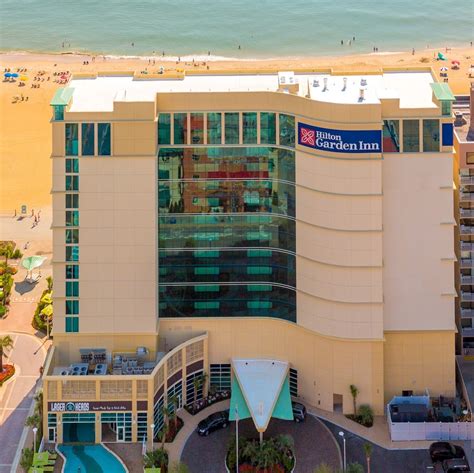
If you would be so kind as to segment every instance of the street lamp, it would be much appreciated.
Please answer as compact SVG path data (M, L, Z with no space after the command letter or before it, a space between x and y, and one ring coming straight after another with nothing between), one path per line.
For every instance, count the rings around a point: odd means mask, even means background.
M346 469L346 440L345 435L343 431L339 431L339 436L342 437L343 441L343 470L345 473Z
M151 432L152 436L151 434L151 440L152 452L153 450L154 434L155 425L153 422L151 425L150 423Z
M36 451L36 436L38 429L37 427L33 427L32 429L34 437L34 454Z
M238 424L239 420L238 411L238 407L236 404L235 409L236 431L236 472L239 473L239 450L238 431Z

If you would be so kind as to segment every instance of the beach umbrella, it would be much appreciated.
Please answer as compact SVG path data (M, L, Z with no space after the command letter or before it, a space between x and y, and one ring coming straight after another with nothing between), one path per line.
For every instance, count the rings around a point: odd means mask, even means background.
M12 73L11 72L10 77L16 78L19 77L19 74L17 73Z
M46 259L47 258L42 256L38 256L34 255L36 256L31 256L23 259L22 264L23 267L29 271L31 271L36 268L40 267Z
M460 65L460 61L458 60L453 60L452 59L451 64L456 65Z
M11 73L10 72L6 72L5 74L4 72L4 77L6 78L10 78L11 77Z
M440 70L440 72L447 72L448 70L448 68L446 67L441 67Z
M23 81L27 81L28 79L28 77L26 76L20 76L20 80Z
M51 304L52 302L52 293L47 293L41 298L41 302L47 304Z

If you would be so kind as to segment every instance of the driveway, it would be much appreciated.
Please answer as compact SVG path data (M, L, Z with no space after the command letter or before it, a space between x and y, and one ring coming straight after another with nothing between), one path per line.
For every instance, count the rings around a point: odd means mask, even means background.
M331 434L319 420L311 416L307 416L306 421L299 424L293 422L276 419L271 419L269 426L263 438L280 434L287 434L292 436L295 442L296 464L295 473L307 473L313 471L314 467L323 462L327 463L335 468L341 468L340 456L335 442ZM189 468L191 473L225 473L224 460L228 443L235 432L235 422L231 422L229 427L212 433L207 437L200 437L195 431L188 439L183 450L181 459ZM247 419L239 422L239 435L258 438L252 419Z
M10 333L14 341L14 346L8 359L3 360L8 363L14 363L16 367L16 373L14 378L6 383L0 390L0 446L0 473L6 473L10 471L23 431L25 422L36 390L36 385L39 375L39 368L43 365L47 351L42 345L43 341L31 335Z
M371 443L372 447L371 466L371 471L376 473L380 472L387 473L419 473L433 471L426 468L432 466L428 451L427 449L423 450L416 449L410 450L391 450L385 449L366 440L358 436L327 421L321 420L331 431L338 442L342 452L343 446L342 438L337 434L341 431L345 432L346 444L347 463L358 462L366 468L366 461L363 446L366 443Z

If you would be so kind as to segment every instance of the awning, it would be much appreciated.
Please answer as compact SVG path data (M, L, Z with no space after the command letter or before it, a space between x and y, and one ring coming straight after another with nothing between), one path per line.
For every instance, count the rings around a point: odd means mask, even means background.
M67 106L73 94L74 90L74 88L68 87L64 87L66 88L61 88L57 89L53 98L50 103L51 106Z
M431 87L435 96L437 100L452 101L456 100L448 84L446 83L433 83L432 82Z
M252 417L257 431L264 432L267 428L271 417L287 420L293 420L292 406L288 380L289 364L278 360L238 359L240 360L232 360L232 364L234 375L232 383L232 391L229 416L230 420L243 419Z

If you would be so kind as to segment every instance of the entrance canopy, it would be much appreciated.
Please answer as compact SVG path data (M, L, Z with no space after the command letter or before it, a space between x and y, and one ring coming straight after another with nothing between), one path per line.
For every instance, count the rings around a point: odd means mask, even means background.
M278 360L246 359L233 359L232 364L234 375L232 383L232 391L229 416L230 420L243 419L252 417L257 431L264 432L267 428L271 417L289 420L293 420L293 414L288 380L289 364Z

